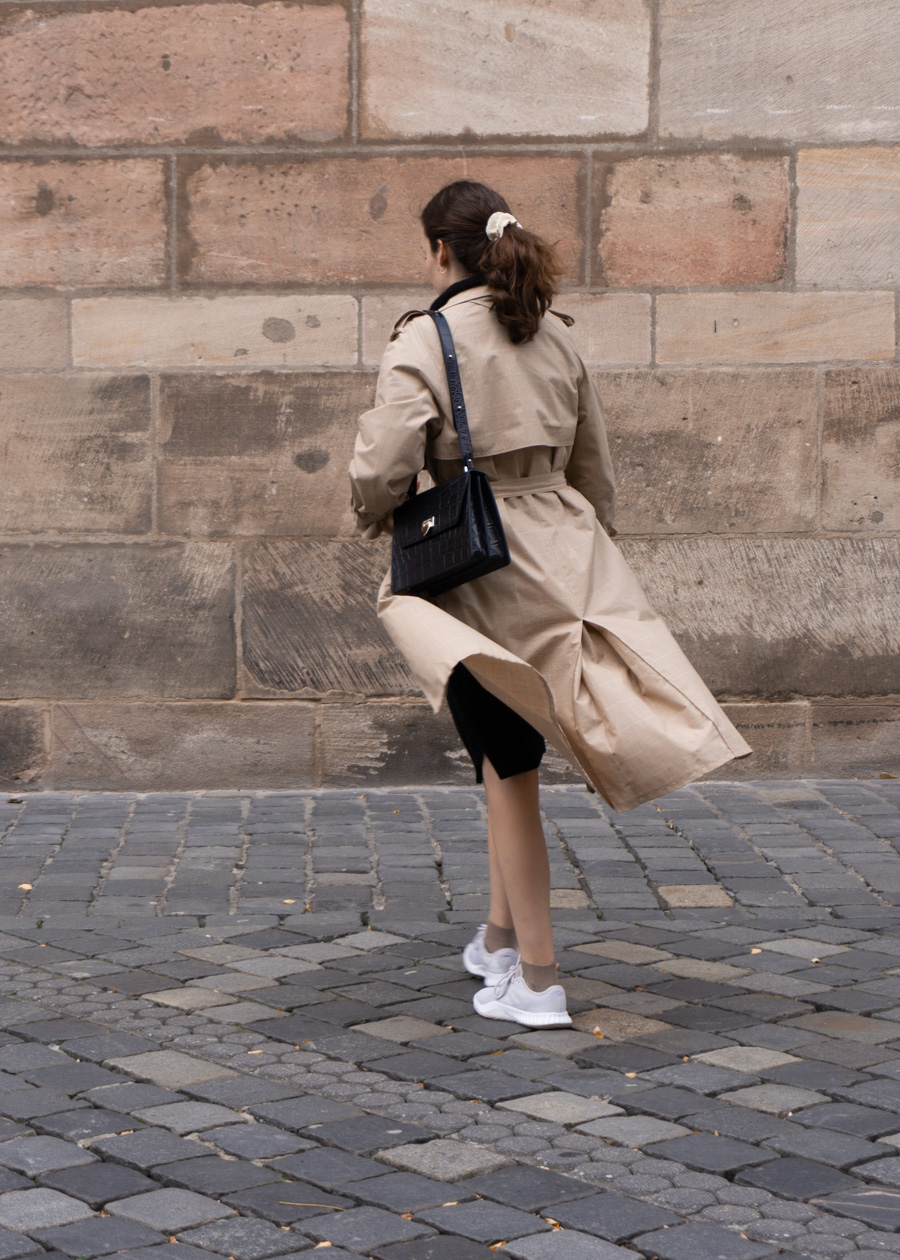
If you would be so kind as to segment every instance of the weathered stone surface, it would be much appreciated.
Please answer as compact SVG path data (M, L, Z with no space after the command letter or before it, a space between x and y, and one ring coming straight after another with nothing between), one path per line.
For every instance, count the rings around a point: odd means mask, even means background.
M596 378L604 404L618 489L617 530L622 534L807 530L815 524L816 499L817 387L814 369L759 371L641 371L598 374Z
M261 284L284 286L300 282L367 281L373 283L408 284L422 281L424 265L418 242L421 237L418 210L442 185L462 177L487 182L501 190L524 223L560 245L561 258L575 275L579 272L582 235L582 161L576 156L471 157L467 158L377 156L370 158L329 158L292 162L274 158L212 163L201 158L185 158L183 208L185 231L181 244L181 271L188 284Z
M9 533L92 531L145 534L151 527L150 381L146 376L24 374L4 376L0 393L0 444L3 450L4 482L0 505L0 532Z
M306 295L296 297L243 295L212 298L182 297L173 300L162 296L75 299L72 305L73 362L77 365L200 366L282 367L355 365L357 353L357 301L352 296Z
M732 901L725 889L713 884L680 884L678 885L659 885L658 890L659 894L666 902L668 906L673 908L730 906Z
M33 368L54 369L64 367L67 362L66 308L64 302L54 299L19 298L0 301L0 368L18 370Z
M879 704L861 705L833 705L817 704L812 707L811 737L812 741L811 764L815 773L832 772L838 766L842 774L900 773L900 706Z
M108 285L159 286L165 280L165 163L156 159L133 158L125 160L106 159L11 161L0 164L0 286L94 287Z
M900 582L900 549L892 540L842 539L708 539L625 541L621 549L635 569L649 596L709 686L717 693L752 696L892 694L900 690L900 622L895 594Z
M53 708L51 724L51 776L55 787L111 788L115 786L135 790L181 790L230 786L281 788L315 785L315 715L309 705L269 703L183 704L56 704Z
M790 208L789 170L787 157L718 153L644 156L613 163L595 175L595 217L600 279L610 285L738 285L780 281L785 276Z
M116 696L228 697L233 694L235 679L233 605L234 580L231 548L223 544L34 544L0 545L0 695L10 698L45 696L77 698Z
M660 363L776 363L807 362L837 360L883 360L895 357L894 293L808 292L759 291L747 293L663 294L657 299L658 355Z
M0 33L0 76L4 83L4 105L0 117L4 139L11 143L50 141L98 144L195 142L253 144L280 137L320 142L338 138L347 126L349 26L346 10L340 5L205 3L123 10L107 6L91 11L19 12L7 18Z
M570 333L577 350L587 364L648 363L651 356L651 315L649 294L609 294L563 293L554 302L554 307L576 318Z
M404 0L365 0L362 9L362 125L365 136L414 138L436 135L636 135L647 127L650 32L648 10L625 0L596 0L586 7L580 0L491 0L474 7L461 0L437 6L410 7ZM414 42L416 56L405 59L402 76L397 74L396 52Z
M446 709L436 718L429 705L423 702L414 704L327 705L322 707L320 721L324 783L336 786L367 783L382 785L411 783L415 781L451 784L469 783L472 779L471 765Z
M369 373L253 373L238 375L198 374L165 376L160 387L159 528L175 534L222 534L329 535L354 533L347 473L357 429L356 419L372 402L374 379Z
M900 275L897 258L900 253L900 150L880 148L805 149L798 156L797 280L802 285L857 288L895 286Z
M43 775L46 754L45 745L45 715L39 708L25 705L0 705L0 788L7 790L29 784L34 785Z
M360 541L336 542L270 540L248 546L244 558L243 593L243 658L248 677L247 692L257 695L315 695L334 691L370 695L410 695L418 693L404 661L381 628L374 609L377 590L389 562L388 545Z
M822 438L823 490L823 522L827 529L900 529L900 494L898 490L898 451L900 447L900 372L895 368L867 370L842 369L825 372L823 432Z
M660 131L666 136L724 139L735 135L819 141L891 140L900 138L900 85L884 49L900 39L900 12L878 0L802 0L788 7L778 0L748 0L737 8L711 0L662 0L661 15Z
M730 780L794 774L808 767L807 747L810 710L807 700L784 703L736 703L723 705L725 712L754 750L753 758L731 762L706 777Z

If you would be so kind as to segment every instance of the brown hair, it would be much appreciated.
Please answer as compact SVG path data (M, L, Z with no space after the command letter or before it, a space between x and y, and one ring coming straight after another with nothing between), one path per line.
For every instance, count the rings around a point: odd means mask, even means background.
M556 280L563 272L553 248L526 228L510 224L496 241L486 236L486 223L494 212L510 212L510 206L499 193L478 182L462 180L447 185L434 195L421 213L421 220L433 253L441 240L470 274L482 274L493 295L495 315L516 344L532 340L554 296Z

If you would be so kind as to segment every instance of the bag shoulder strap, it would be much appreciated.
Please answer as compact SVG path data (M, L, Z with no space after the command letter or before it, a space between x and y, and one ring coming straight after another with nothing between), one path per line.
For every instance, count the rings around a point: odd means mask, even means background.
M458 439L465 469L468 472L474 471L474 458L465 403L453 338L447 321L441 311L428 310L427 314L433 319L439 335L449 389L452 416Z

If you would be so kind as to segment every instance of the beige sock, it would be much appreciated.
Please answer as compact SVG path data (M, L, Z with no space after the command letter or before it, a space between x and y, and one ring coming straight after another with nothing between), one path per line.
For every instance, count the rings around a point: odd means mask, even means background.
M500 927L488 920L485 936L485 947L488 952L494 953L501 949L516 949L516 935L514 929Z
M535 992L542 992L558 982L557 964L543 965L531 964L523 961L521 965L523 977L528 987Z

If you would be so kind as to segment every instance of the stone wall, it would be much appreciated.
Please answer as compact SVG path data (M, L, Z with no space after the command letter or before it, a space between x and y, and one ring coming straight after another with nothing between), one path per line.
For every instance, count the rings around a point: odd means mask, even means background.
M896 772L900 755L899 375L895 299L900 282L900 8L875 0L448 0L352 0L178 3L156 0L0 1L0 771L6 787L282 787L466 780L469 776L446 719L434 719L375 620L371 605L386 549L352 537L345 466L391 322L424 296L416 212L438 186L464 174L499 186L524 222L559 242L569 271L563 300L605 400L621 489L621 546L688 652L758 751L730 774L872 774Z

